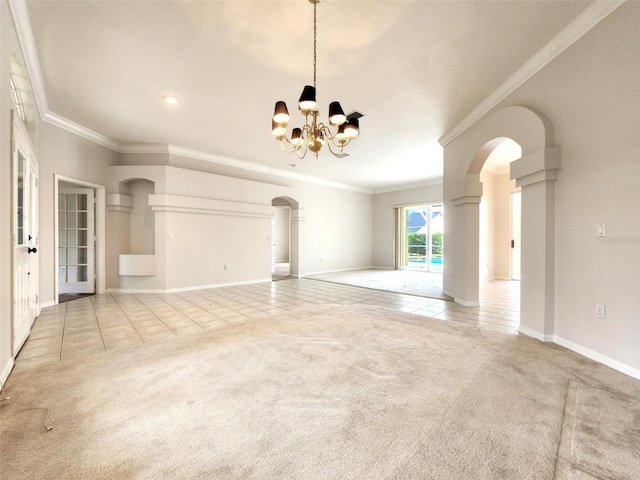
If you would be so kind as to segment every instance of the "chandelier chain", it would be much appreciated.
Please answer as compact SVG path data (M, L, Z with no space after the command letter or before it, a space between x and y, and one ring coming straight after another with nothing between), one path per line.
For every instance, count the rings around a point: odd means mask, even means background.
M290 139L287 135L287 130L290 117L285 101L276 102L272 123L272 134L281 144L283 150L290 153L295 152L298 158L303 159L308 152L312 152L317 159L321 149L326 145L331 154L340 158L348 156L343 150L359 133L358 118L362 115L355 112L346 117L339 102L335 101L329 104L329 125L318 121L319 112L316 102L317 72L317 4L323 0L309 0L313 5L313 87L306 85L299 100L298 108L304 117L304 126L300 128L293 128ZM334 134L330 125L338 129Z
M316 54L317 32L317 22L316 18L317 12L317 3L314 3L314 22L313 26L314 30L313 56L313 85L315 89L316 87Z

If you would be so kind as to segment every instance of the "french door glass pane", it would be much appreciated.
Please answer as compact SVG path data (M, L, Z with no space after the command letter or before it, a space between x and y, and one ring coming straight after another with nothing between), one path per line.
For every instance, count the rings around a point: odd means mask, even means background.
M85 193L62 193L59 200L59 264L61 268L58 273L61 282L69 284L89 281L93 274L89 262L89 247L93 247L93 235L89 233L90 214L94 213L87 208L93 208L93 203Z
M23 245L25 236L24 229L25 228L24 217L26 213L25 206L25 185L26 159L18 149L18 158L17 199L16 226L17 224L16 240L18 245Z
M68 212L67 215L67 228L72 229L73 229L77 228L76 213L77 212Z
M85 266L78 266L77 275L78 276L77 281L79 282L83 282L87 281L87 267Z
M77 277L77 267L75 266L68 266L67 269L67 282L72 283L78 282Z
M77 264L80 265L86 265L88 259L87 248L78 248L78 253Z
M73 246L73 247L77 246L77 231L75 230L68 230L67 233L67 245L69 246Z
M79 230L77 231L78 237L78 246L82 246L86 247L87 245L87 230Z
M75 265L78 263L77 258L77 249L75 248L67 248L67 265Z
M85 195L78 195L77 198L77 210L82 211L80 210L86 211L87 209L87 196Z

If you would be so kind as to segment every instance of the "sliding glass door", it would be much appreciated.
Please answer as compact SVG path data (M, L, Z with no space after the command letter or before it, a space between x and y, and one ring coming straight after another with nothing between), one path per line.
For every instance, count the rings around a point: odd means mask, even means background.
M400 269L410 269L441 273L443 269L443 207L441 203L432 205L418 205L399 207L398 218L398 241L397 264Z

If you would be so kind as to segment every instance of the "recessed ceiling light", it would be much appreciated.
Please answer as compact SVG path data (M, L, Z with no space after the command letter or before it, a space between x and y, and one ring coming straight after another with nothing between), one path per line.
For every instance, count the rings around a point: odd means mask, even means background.
M163 98L166 103L172 104L176 104L178 103L178 99L176 97L169 95L163 96Z

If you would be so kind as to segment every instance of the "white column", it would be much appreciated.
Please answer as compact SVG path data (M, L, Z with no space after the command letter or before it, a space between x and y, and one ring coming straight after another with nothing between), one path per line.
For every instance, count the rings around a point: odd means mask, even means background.
M525 334L546 341L552 340L554 332L555 308L555 183L557 177L557 171L560 167L560 149L552 147L528 154L511 164L511 179L516 181L516 185L522 188L522 217L521 234L522 238L520 331Z
M295 277L303 277L306 270L306 266L304 253L305 237L304 228L306 217L304 209L291 209L291 216L291 275Z

